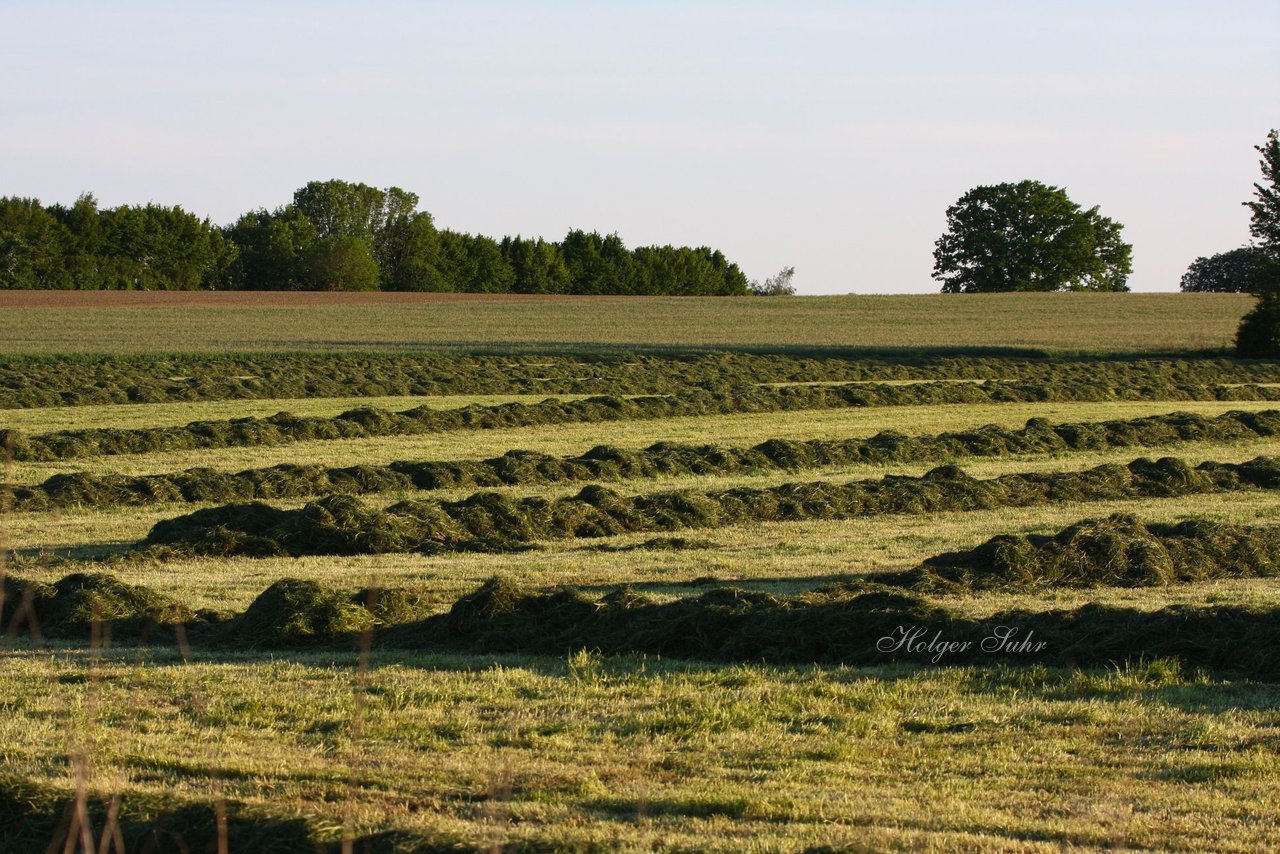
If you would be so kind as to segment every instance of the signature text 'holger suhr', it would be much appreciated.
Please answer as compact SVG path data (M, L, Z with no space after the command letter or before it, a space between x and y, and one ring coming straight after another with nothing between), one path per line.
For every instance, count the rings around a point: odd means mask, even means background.
M875 645L880 652L903 652L930 656L929 660L937 664L947 656L971 652L975 646L983 652L990 654L996 653L1019 654L1042 652L1046 647L1047 642L1034 640L1034 631L1028 631L1024 637L1020 637L1020 628L1009 626L997 626L987 636L976 642L969 640L947 640L939 629L930 636L927 628L917 626L899 626L890 634L880 638Z

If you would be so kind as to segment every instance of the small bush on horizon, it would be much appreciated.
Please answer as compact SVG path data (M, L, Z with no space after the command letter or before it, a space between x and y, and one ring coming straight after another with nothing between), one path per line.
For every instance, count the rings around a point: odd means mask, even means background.
M792 282L795 271L794 265L782 268L776 275L766 278L763 283L753 279L749 285L752 296L793 296L797 293Z

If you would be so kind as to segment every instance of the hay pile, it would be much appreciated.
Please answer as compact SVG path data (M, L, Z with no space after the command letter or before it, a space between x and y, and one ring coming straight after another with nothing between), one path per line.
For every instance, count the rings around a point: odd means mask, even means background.
M499 550L535 540L589 538L641 532L662 532L766 521L833 520L894 513L928 513L1028 506L1069 501L1121 500L1276 487L1280 482L1280 460L1262 457L1240 464L1203 463L1194 469L1178 458L1138 459L1126 465L1110 464L1076 472L1018 473L980 481L953 466L938 467L919 477L895 476L844 483L822 481L712 492L685 490L626 496L596 484L585 487L577 495L550 501L536 497L518 499L497 492L480 492L460 501L405 501L379 511L347 495L330 495L297 510L279 510L263 504L232 505L198 511L156 524L142 545L175 547L187 553L226 556L361 554L416 551Z
M75 573L64 577L52 585L26 581L9 576L4 579L4 621L14 630L53 637L82 638L89 636L95 623L108 626L112 637L118 639L162 638L176 625L195 626L216 622L220 617L212 611L196 611L145 586L131 585L108 573Z
M637 451L600 445L577 457L558 457L517 449L488 460L425 461L343 467L285 464L233 473L200 467L176 473L132 477L114 474L58 474L39 485L11 487L13 510L39 511L68 506L90 507L135 506L174 502L223 502L296 498L328 493L363 494L396 490L493 487L581 481L610 481L683 475L723 475L865 463L876 464L935 461L960 457L989 457L1010 454L1038 454L1125 447L1166 445L1192 441L1239 441L1280 434L1280 410L1258 412L1231 412L1212 417L1183 413L1096 422L1055 424L1035 418L1016 431L991 425L969 430L915 438L887 430L867 439L795 441L774 438L748 448L662 442Z
M362 589L353 594L341 592L313 580L285 578L272 584L250 604L246 611L196 637L204 645L273 649L349 640L362 632L384 626L421 620L433 611L432 602L419 591L397 588Z
M323 638L327 639L360 632L373 627L374 619L370 612L347 596L335 592L312 580L283 579L274 583L254 600L247 610L224 626L225 634L246 646L264 648L289 647Z
M697 538L675 537L655 537L636 544L626 545L611 545L603 544L583 547L584 550L606 553L626 553L636 551L692 551L709 550L723 548L721 544L713 541Z
M725 587L663 603L624 588L596 597L571 588L532 591L505 577L496 577L457 601L449 611L413 621L398 619L375 633L374 644L382 649L442 649L481 653L565 654L586 648L608 654L631 653L713 661L761 661L782 664L837 663L861 665L901 662L949 665L994 664L1096 667L1163 658L1175 659L1187 667L1273 679L1280 669L1280 609L1236 606L1174 606L1152 612L1093 604L1071 610L1001 612L978 620L932 604L915 594L871 584L845 583L790 597ZM352 626L330 618L336 606L353 606L365 592L348 598L313 590L294 598L292 609L278 607L279 589L266 591L242 618L195 636L201 644L266 646L280 625L306 624L307 632L282 641L283 646L303 642L351 645L356 631L369 625L363 616ZM266 634L249 632L244 616L269 612L277 615ZM925 646L934 637L959 646L935 659L937 648ZM992 644L1004 626L1018 631L1004 643ZM918 644L897 644L904 631L914 631ZM1029 637L1038 648L1009 649Z
M1280 528L1227 525L1206 520L1190 520L1175 524L1144 524L1130 514L1115 514L1103 519L1081 521L1052 536L1002 534L972 549L935 556L895 580L919 591L948 592L959 590L986 590L1019 591L1061 587L1082 588L1101 586L1141 587L1167 585L1221 578L1270 577L1280 575Z
M423 619L435 610L434 602L420 590L397 588L368 588L347 594L315 581L286 578L271 584L244 612L232 617L208 610L196 610L144 586L126 584L114 575L103 573L72 573L49 585L8 576L3 579L3 627L21 633L48 637L82 639L89 637L95 623L106 628L113 640L168 641L174 639L173 627L185 626L191 641L207 645L270 649L291 647L348 638L365 630Z
M904 622L945 625L949 616L917 597L895 592L864 592L838 586L790 598L724 587L696 596L660 604L625 587L598 599L568 588L543 593L523 590L509 579L495 578L456 602L448 613L386 630L377 640L388 646L439 646L485 652L537 652L558 654L585 648L609 653L636 652L668 657L734 661L757 660L780 662L866 661L876 658L876 641Z

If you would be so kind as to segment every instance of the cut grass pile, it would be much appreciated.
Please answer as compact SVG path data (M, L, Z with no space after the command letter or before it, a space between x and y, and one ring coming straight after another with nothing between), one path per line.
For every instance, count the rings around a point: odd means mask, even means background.
M400 588L363 589L353 594L336 591L315 581L287 578L275 582L256 598L247 610L222 626L221 634L211 633L210 637L215 643L225 638L236 645L265 649L288 647L319 641L330 641L387 625L409 622L426 618L434 608L419 592Z
M637 451L600 445L578 456L560 457L518 449L488 460L410 461L343 467L285 464L233 473L204 468L143 476L79 473L57 474L40 485L11 487L11 509L18 511L43 511L58 507L101 508L183 502L219 502L300 498L328 493L361 494L395 491L542 485L578 481L608 481L688 475L722 475L862 464L908 463L1021 454L1046 454L1114 448L1163 446L1196 441L1240 441L1280 435L1280 411L1230 412L1214 417L1185 413L1098 422L1055 424L1036 418L1017 431L993 425L932 436L912 437L888 430L866 439L796 441L773 438L749 448L661 442Z
M3 581L3 616L10 634L20 633L35 638L86 639L102 628L108 628L111 639L168 643L179 637L173 630L179 626L196 633L203 631L205 643L229 642L238 647L269 649L290 647L354 635L373 628L425 619L435 608L421 591L404 588L366 588L353 593L336 591L313 580L281 579L262 592L243 613L232 616L208 610L191 608L144 585L129 585L110 573L72 573L48 585L7 575Z
M1103 519L1083 520L1051 536L1028 534L1001 534L974 548L935 556L914 570L896 577L896 581L919 591L946 593L981 590L1030 591L1049 588L1140 587L1185 583L1224 578L1270 577L1280 575L1280 528L1232 525L1197 518L1174 524L1144 524L1131 514L1114 514Z
M719 354L607 354L591 357L561 355L511 356L424 353L416 355L360 354L311 354L186 357L32 358L0 361L0 408L235 399L410 396L453 394L645 394L694 387L712 388L777 382L926 378L929 372L918 365L871 359L808 358L783 355ZM1280 371L1243 367L1225 360L1208 360L1197 373L1218 382L1280 381ZM1143 373L1171 374L1175 363L1156 363ZM969 373L977 366L961 361L952 369Z
M1169 383L1156 388L1144 386L1115 386L1088 382L1044 385L993 381L984 383L925 382L905 385L861 384L761 387L729 392L692 389L677 396L599 397L567 401L551 399L531 404L517 402L446 410L419 407L401 412L359 407L334 417L301 417L284 412L268 417L194 422L184 426L126 429L67 430L30 436L13 429L0 429L0 448L18 462L47 461L119 454L135 454L215 448L280 445L292 442L414 435L454 430L470 430L739 413L755 413L876 406L907 406L952 403L1143 400L1280 400L1280 388L1254 385L1231 386Z
M1029 506L1074 501L1122 500L1280 487L1280 460L1262 456L1240 464L1205 462L1194 468L1176 457L1137 459L1126 465L1107 464L1080 471L1010 474L980 481L954 466L940 466L919 477L891 475L880 479L837 483L822 481L710 492L686 490L627 496L598 485L587 486L574 496L551 500L538 497L516 498L497 492L480 492L460 501L409 500L378 510L348 495L331 494L294 511L259 503L233 504L201 510L155 524L142 546L164 546L181 554L224 556L342 555L511 549L536 540L588 538L640 532L661 532L769 521L846 519L891 513L914 514Z
M3 579L2 613L9 630L60 638L88 638L94 630L95 624L110 624L115 637L142 639L177 625L196 625L218 620L218 615L212 612L192 609L173 599L144 586L127 584L109 573L76 573L65 576L50 586L7 576Z

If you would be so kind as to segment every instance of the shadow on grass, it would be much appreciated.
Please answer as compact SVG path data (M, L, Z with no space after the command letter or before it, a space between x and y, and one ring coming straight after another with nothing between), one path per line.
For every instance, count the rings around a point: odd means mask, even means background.
M0 849L7 851L80 851L77 840L87 837L99 851L171 854L224 851L264 854L296 854L300 852L336 854L347 849L355 854L428 854L476 850L475 841L392 832L364 835L351 840L349 849L341 841L324 841L313 823L301 817L271 815L234 801L190 803L166 797L133 793L112 799L89 795L80 803L65 792L43 787L10 775L0 780ZM505 851L536 850L504 845ZM322 835L333 838L331 823ZM87 817L87 834L80 822Z
M763 576L744 578L723 578L713 575L700 576L681 581L663 580L633 581L623 584L615 582L575 585L575 589L587 592L606 594L626 589L642 592L671 595L688 595L691 590L706 591L718 588L732 588L786 595L790 595L836 584L856 584L860 582L876 580L876 573L833 573L818 575L777 576Z
M957 345L949 346L881 346L753 344L717 344L701 345L650 343L563 343L532 341L442 341L423 344L405 341L382 342L357 339L334 339L309 343L299 351L299 341L280 342L279 349L250 348L220 352L110 354L102 353L54 354L8 354L0 356L0 365L52 362L91 365L106 363L166 363L178 361L196 364L241 359L272 360L324 355L328 349L350 358L426 355L437 353L452 356L500 356L523 355L572 357L588 361L640 355L675 359L704 357L710 354L781 356L886 362L890 364L923 365L942 360L966 358L1005 360L1061 361L1071 363L1111 362L1116 363L1173 359L1183 361L1228 359L1248 364L1259 360L1237 359L1230 348L1191 348L1180 350L1109 351L1105 350L1059 350L1043 347Z
M246 813L238 804L228 804L222 817L214 804L178 804L152 798L128 798L116 804L90 796L84 805L89 821L89 837L96 845L107 828L106 841L115 837L115 851L122 842L124 851L172 852L217 851L219 834L229 845L225 850L288 854L317 850L306 822L302 819L257 816ZM44 788L12 776L0 781L0 848L6 851L82 850L73 841L82 835L78 827L76 801L64 792ZM115 811L114 834L108 815Z
M71 544L54 547L25 547L14 549L8 554L18 570L55 561L84 562L102 561L121 557L137 551L138 545L136 540L87 544Z
M461 340L432 342L425 344L403 341L371 341L356 339L335 339L308 343L300 352L296 341L280 342L280 350L251 350L211 354L215 357L275 358L325 352L326 347L350 356L383 356L439 353L456 356L496 356L527 355L573 357L585 360L614 358L639 355L678 359L695 358L718 353L753 356L779 355L800 358L842 359L852 361L881 361L892 364L926 365L937 361L962 358L1081 362L1129 362L1171 359L1184 360L1236 359L1230 348L1189 348L1185 350L1155 350L1125 351L1058 349L1043 347L971 345L931 346L865 346L798 344L709 344L705 345L642 343L513 341L493 342ZM158 357L96 355L85 360L141 359Z

